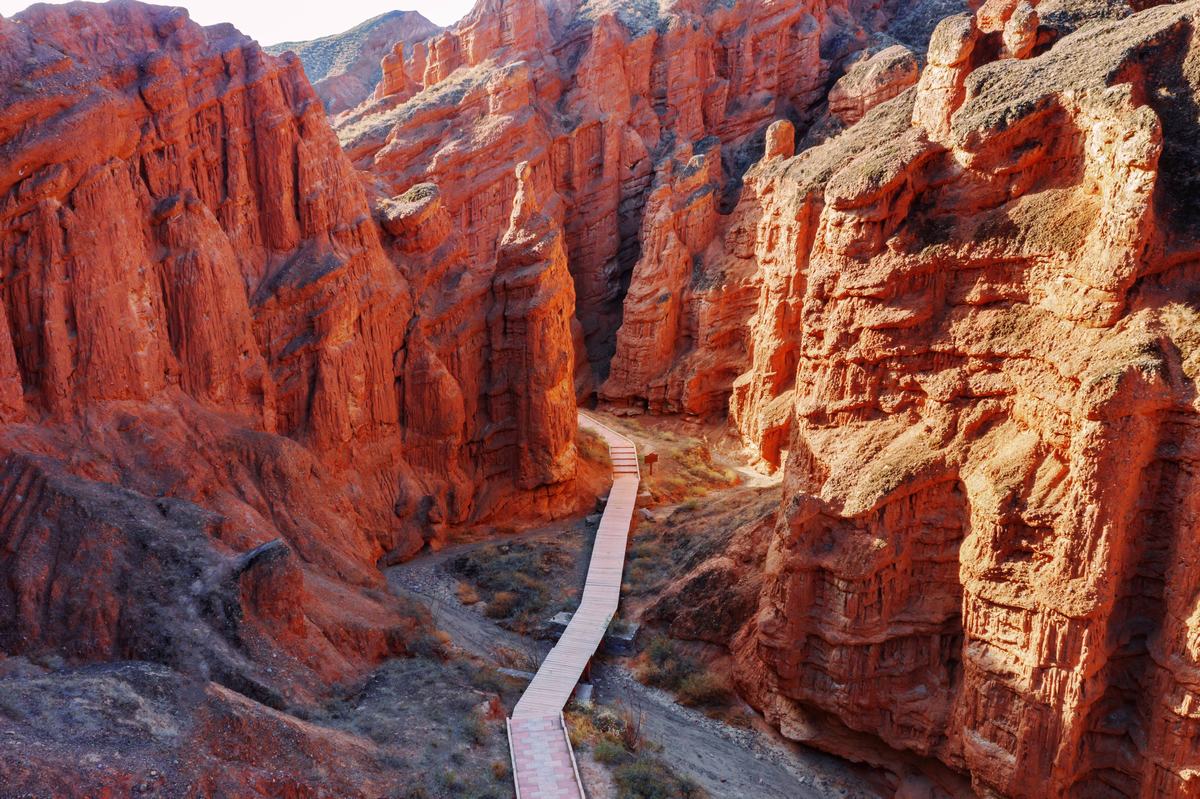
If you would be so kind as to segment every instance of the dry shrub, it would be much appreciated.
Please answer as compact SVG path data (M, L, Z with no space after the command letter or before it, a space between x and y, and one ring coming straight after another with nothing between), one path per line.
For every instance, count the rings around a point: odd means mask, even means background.
M694 660L679 651L671 640L661 634L653 638L639 658L634 670L636 678L644 684L670 691L677 691L686 679L700 672L700 667Z
M662 760L648 756L641 756L631 762L618 766L614 771L614 778L617 784L619 799L700 799L707 794L690 779L678 775Z
M482 745L488 740L491 731L487 722L483 715L476 710L472 710L464 724L463 729L464 736L468 741L474 745Z
M710 671L707 670L687 676L681 682L677 690L680 703L689 706L718 707L727 705L731 701L732 694L728 682L724 677L717 675Z
M472 605L480 601L481 598L475 588L468 583L459 581L456 592L459 600L463 605Z
M617 743L607 739L602 739L594 745L592 754L595 760L606 765L614 765L624 761L628 756L624 747Z
M640 749L644 741L643 734L643 729L645 718L645 712L639 707L634 707L620 702L617 712L621 722L619 737L621 743L627 751L635 753Z
M541 662L541 655L534 646L528 644L518 648L499 646L493 647L491 651L495 661L504 667L527 672L536 672Z
M488 603L484 614L490 618L505 618L509 616L517 605L520 597L514 592L507 591L501 591L494 594Z

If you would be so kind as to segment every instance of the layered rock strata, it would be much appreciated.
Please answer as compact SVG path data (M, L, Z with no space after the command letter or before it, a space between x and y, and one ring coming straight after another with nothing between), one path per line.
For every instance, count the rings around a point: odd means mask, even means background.
M433 188L396 199L375 214L295 56L274 59L228 25L200 29L180 10L116 1L106 5L39 6L0 25L0 442L4 529L0 537L0 639L7 654L59 651L71 658L142 658L203 674L256 697L302 699L328 682L348 679L385 655L403 653L412 613L380 592L379 560L408 556L453 525L494 515L544 518L573 508L574 448L561 420L574 413L570 284L560 252L548 254L553 312L522 305L521 288L480 276L473 313L503 306L507 327L440 327L436 308L452 316L471 280L452 270L463 251ZM540 392L527 399L525 423L512 430L497 385L521 385L549 351L566 352ZM186 619L196 620L195 634L170 635ZM529 352L525 358L492 358L493 351ZM517 461L550 465L516 472ZM263 658L278 658L266 678Z
M1194 558L1197 430L1197 263L1195 98L1200 87L1196 3L1160 6L1111 22L1093 22L1056 41L1028 3L987 3L977 15L952 16L937 27L918 86L877 107L843 134L789 158L784 149L749 170L738 206L718 223L723 253L706 253L706 267L737 300L724 334L745 340L745 354L727 395L731 422L763 466L785 468L783 505L767 557L758 612L735 639L738 685L790 737L863 756L868 739L942 762L970 776L980 795L1028 797L1193 796L1198 790L1197 668ZM687 391L680 385L652 402L684 406ZM629 301L641 308L636 280Z
M434 182L455 225L465 238L466 267L473 272L493 264L506 224L515 164L527 162L564 201L564 238L586 349L576 355L604 379L622 315L622 299L648 234L644 211L656 186L669 182L680 149L719 149L716 203L726 204L744 168L760 156L765 127L779 116L801 122L811 117L833 68L887 18L874 4L855 1L789 4L754 1L710 6L689 0L651 11L636 5L566 7L534 0L484 0L460 23L416 48L403 64L404 79L381 82L374 99L335 119L339 137L355 165L373 175L373 187L384 196L397 196L419 183ZM402 65L390 60L388 69L399 76Z

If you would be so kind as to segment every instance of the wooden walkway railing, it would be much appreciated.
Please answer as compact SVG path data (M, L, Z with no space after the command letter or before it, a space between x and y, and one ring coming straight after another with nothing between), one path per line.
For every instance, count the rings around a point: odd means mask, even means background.
M606 633L618 606L627 541L640 481L636 449L629 439L580 411L578 424L600 435L608 445L613 468L613 484L597 532L581 602L559 641L548 655L514 709L508 728L517 799L584 799L584 792L561 712Z

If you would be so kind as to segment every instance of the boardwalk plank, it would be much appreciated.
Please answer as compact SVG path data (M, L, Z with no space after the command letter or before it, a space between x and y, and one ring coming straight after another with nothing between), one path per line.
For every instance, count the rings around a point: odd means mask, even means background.
M515 707L509 723L509 739L518 799L585 799L562 718L561 711L597 649L618 606L628 537L640 481L636 448L630 440L581 412L578 423L601 437L608 445L614 480L598 528L580 605L554 648L550 651Z

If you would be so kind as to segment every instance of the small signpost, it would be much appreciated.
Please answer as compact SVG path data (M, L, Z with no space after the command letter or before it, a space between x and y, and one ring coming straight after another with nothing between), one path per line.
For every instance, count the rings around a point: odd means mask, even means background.
M652 476L654 469L654 464L658 461L658 456L656 452L652 451L644 454L644 463L648 470L648 474Z

